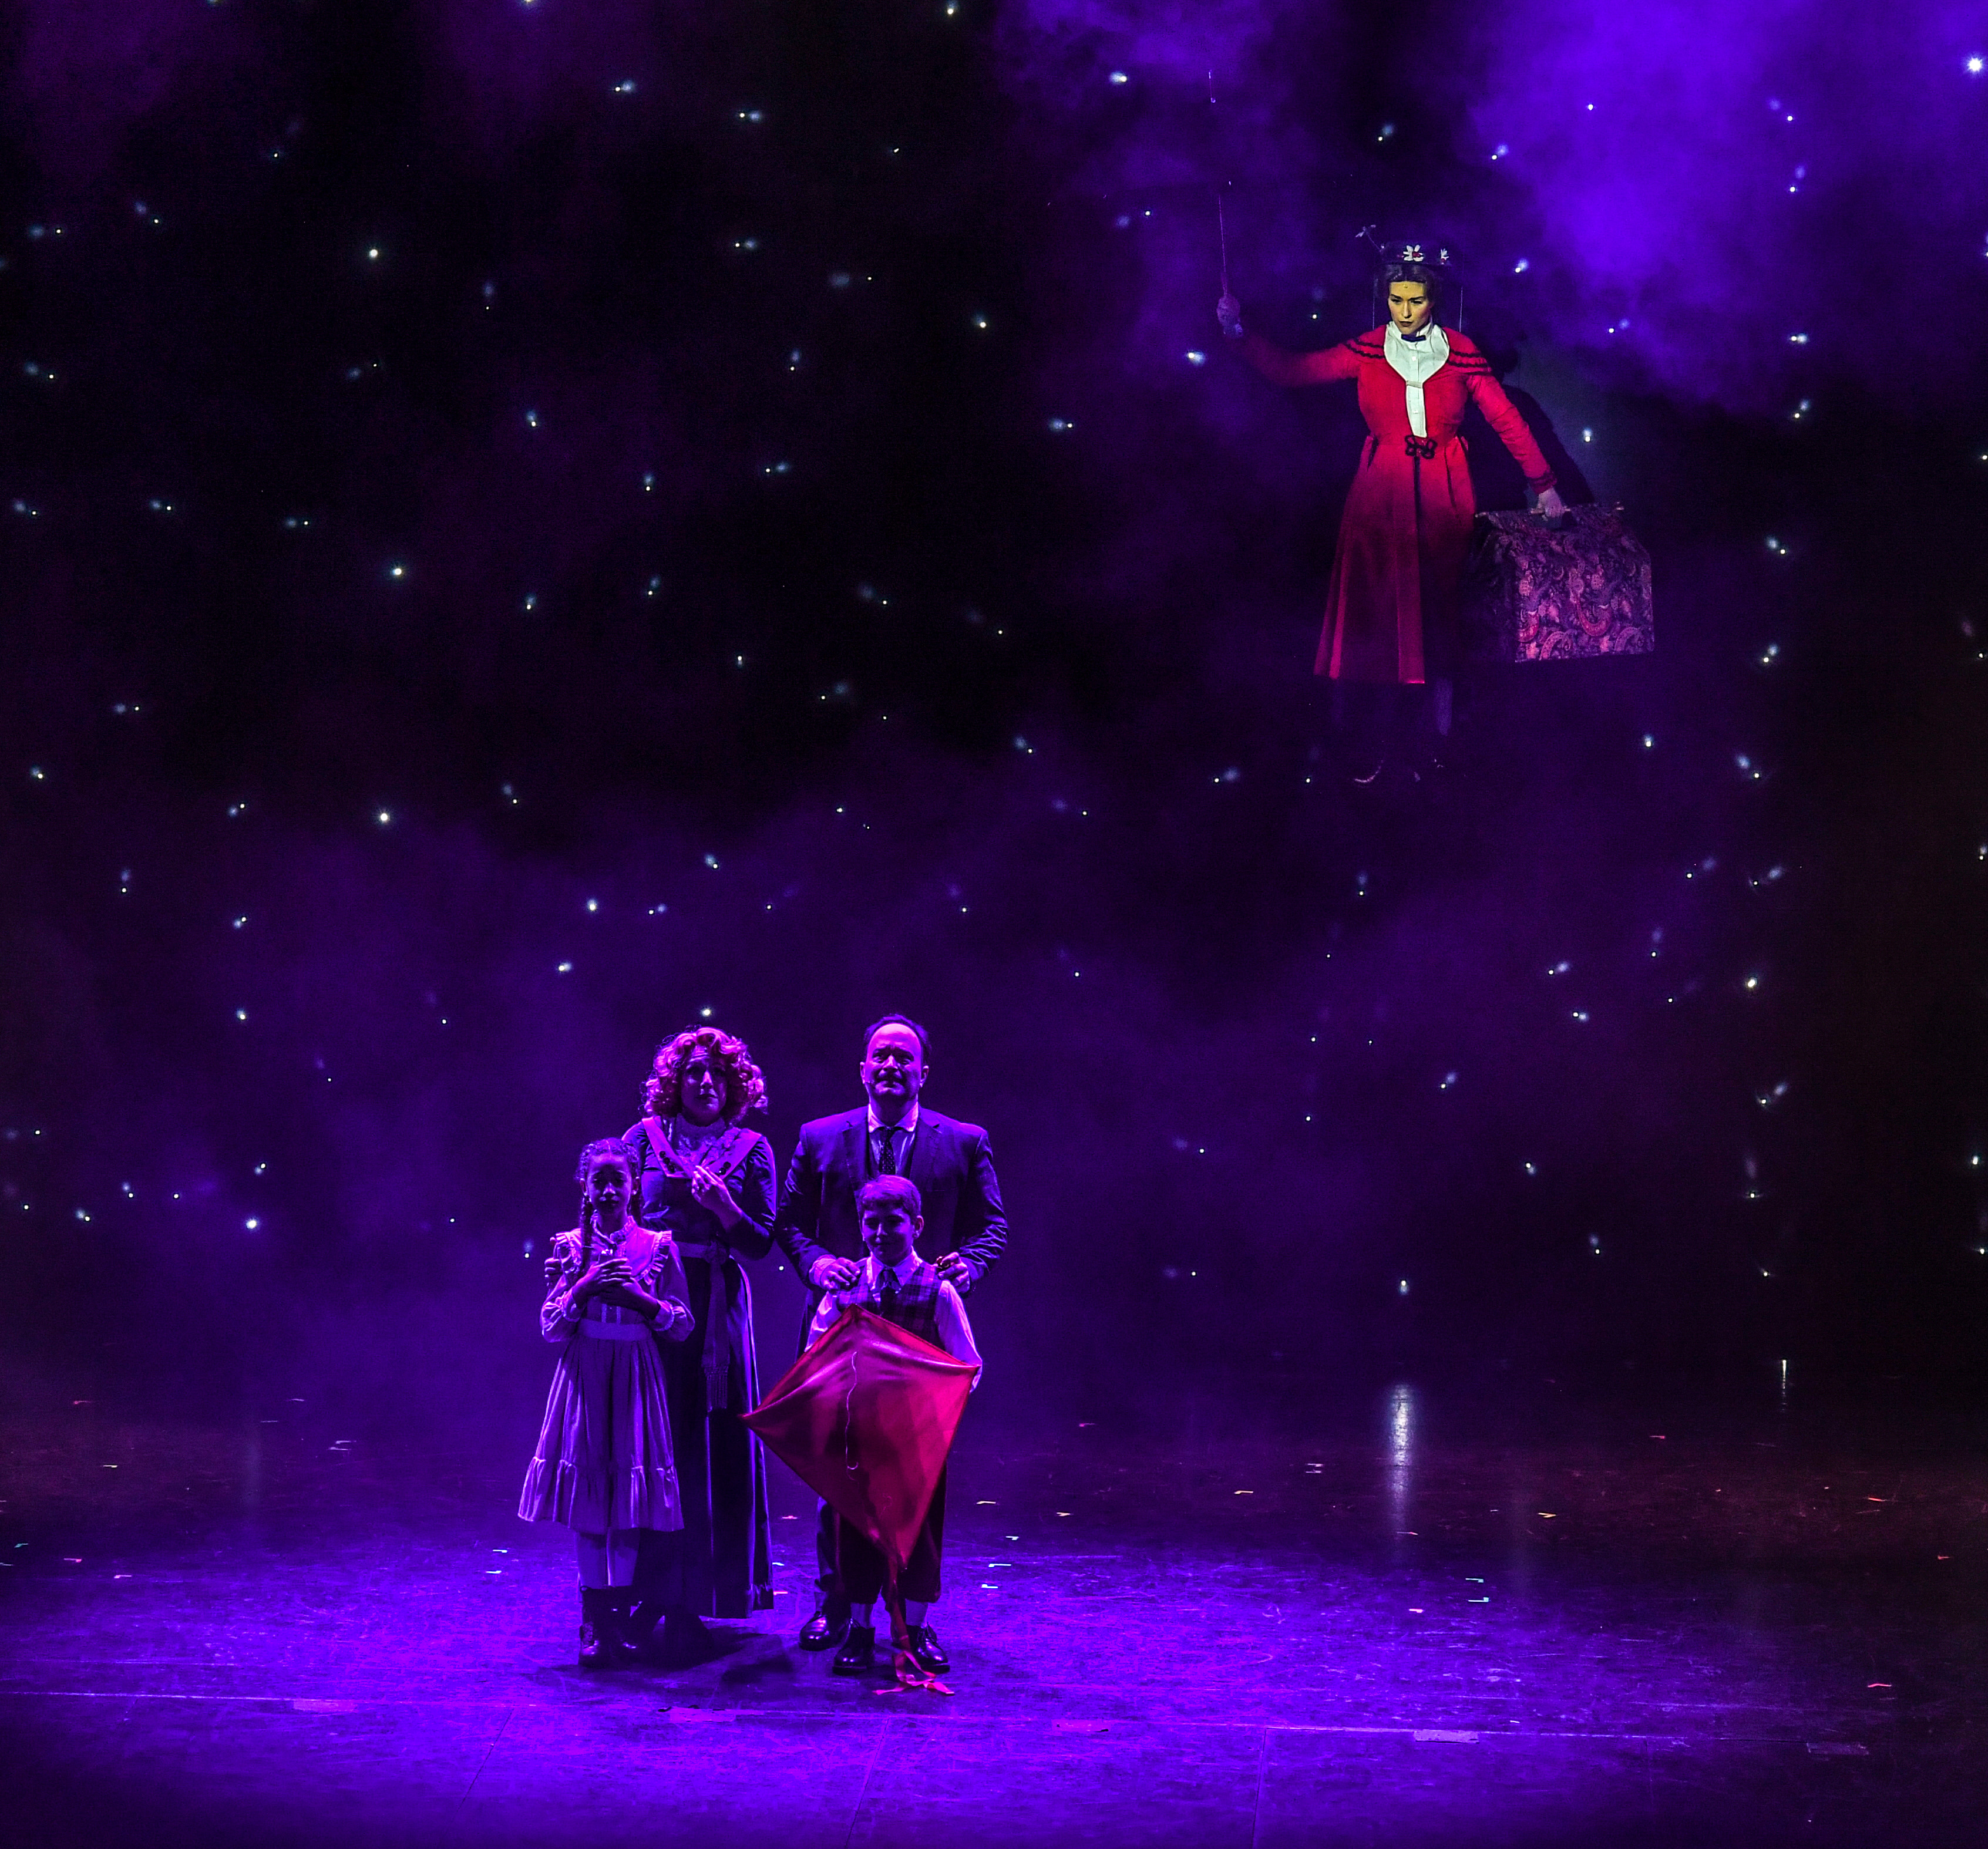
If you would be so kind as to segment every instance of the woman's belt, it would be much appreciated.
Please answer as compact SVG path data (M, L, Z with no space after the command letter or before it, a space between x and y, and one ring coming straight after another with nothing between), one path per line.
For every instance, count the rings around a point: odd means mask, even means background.
M583 1317L577 1324L577 1333L594 1338L622 1341L632 1341L647 1338L652 1333L651 1324L640 1320L627 1322L607 1320L597 1317Z
M731 1293L729 1275L722 1267L726 1262L735 1260L735 1252L720 1241L689 1239L673 1234L678 1257L704 1260L712 1267L704 1317L702 1363L707 1411L725 1410L729 1405L729 1373L732 1357Z

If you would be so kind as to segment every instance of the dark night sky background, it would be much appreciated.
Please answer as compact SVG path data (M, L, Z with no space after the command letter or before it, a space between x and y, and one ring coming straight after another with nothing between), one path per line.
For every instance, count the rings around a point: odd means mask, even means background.
M6 1378L28 1394L108 1377L189 1407L315 1393L417 1419L535 1403L546 1375L526 1242L570 1223L576 1146L627 1124L654 1041L709 1009L765 1066L782 1159L800 1119L852 1103L861 1024L903 1007L935 1031L934 1104L990 1126L1016 1229L1010 1258L973 1303L1006 1415L1204 1382L1386 1370L1605 1380L1908 1377L1972 1391L1988 1290L1988 955L1983 349L1988 28L1962 7L1431 5L654 3L30 3L7 8L0 174L0 982ZM1442 789L1374 796L1335 779L1309 659L1359 423L1349 394L1280 394L1221 350L1212 182L1223 181L1236 289L1275 337L1319 345L1370 324L1360 227L1456 243L1466 317L1577 487L1625 506L1656 561L1658 655L1483 674L1465 689L1460 767ZM796 1293L761 1266L762 1353L786 1350ZM1486 505L1517 505L1517 475L1481 426L1473 451Z

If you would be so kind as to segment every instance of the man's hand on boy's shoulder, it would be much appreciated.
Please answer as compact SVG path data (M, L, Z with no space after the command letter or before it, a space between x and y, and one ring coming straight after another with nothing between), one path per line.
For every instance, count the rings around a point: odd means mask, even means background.
M809 1280L814 1289L826 1294L850 1289L857 1283L860 1275L859 1266L850 1261L830 1254L816 1260L810 1270Z
M963 1295L972 1288L979 1274L973 1264L960 1252L951 1252L942 1256L936 1263L940 1277Z

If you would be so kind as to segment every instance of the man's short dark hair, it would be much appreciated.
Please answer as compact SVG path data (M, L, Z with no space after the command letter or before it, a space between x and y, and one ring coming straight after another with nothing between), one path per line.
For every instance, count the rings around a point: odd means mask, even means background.
M929 1038L925 1028L904 1014L892 1012L886 1014L872 1023L866 1029L864 1036L863 1047L866 1056L871 1041L880 1029L889 1025L902 1025L914 1032L920 1044L921 1059L929 1060Z
M875 1177L860 1187L856 1196L859 1214L870 1205L893 1203L904 1207L908 1218L915 1220L922 1219L922 1198L918 1188L908 1178L899 1175Z

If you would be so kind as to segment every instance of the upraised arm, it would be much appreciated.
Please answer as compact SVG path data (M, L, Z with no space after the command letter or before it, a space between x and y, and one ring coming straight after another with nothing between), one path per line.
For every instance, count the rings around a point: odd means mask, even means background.
M1299 387L1351 379L1357 374L1360 361L1350 342L1322 350L1299 353L1283 348L1243 326L1240 301L1226 294L1218 303L1217 313L1225 336L1239 346L1242 356L1271 383L1286 387Z
M1271 383L1286 387L1301 387L1350 380L1357 376L1360 362L1347 343L1317 350L1297 353L1282 348L1257 333L1245 333L1239 343L1243 356Z

